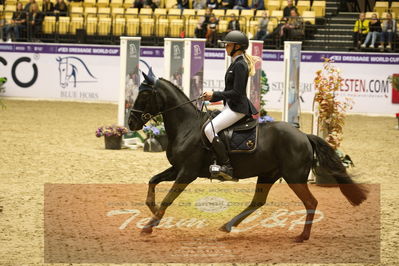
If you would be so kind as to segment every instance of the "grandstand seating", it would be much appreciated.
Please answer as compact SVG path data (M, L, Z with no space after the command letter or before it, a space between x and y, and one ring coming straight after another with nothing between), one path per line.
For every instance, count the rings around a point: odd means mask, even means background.
M303 16L303 12L309 10L311 6L310 1L298 1L297 6L296 5L299 15Z
M325 15L326 5L326 1L314 1L312 6L312 10L315 11L315 16L318 17L324 17Z

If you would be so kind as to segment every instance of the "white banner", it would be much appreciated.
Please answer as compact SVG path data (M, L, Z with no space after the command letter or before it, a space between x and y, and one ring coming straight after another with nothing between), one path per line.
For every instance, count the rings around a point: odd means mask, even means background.
M117 102L119 97L119 78L120 74L119 55L119 46L100 46L25 44L17 44L1 43L0 48L0 76L8 77L5 96L57 99L107 101ZM355 113L393 115L399 111L399 104L392 102L392 87L388 80L389 76L399 72L399 54L328 53L303 51L300 72L300 91L301 111L311 111L314 92L313 80L317 71L322 68L322 57L334 58L337 67L341 69L344 82L340 96L353 98L354 103L353 109L349 111ZM267 110L282 110L283 106L284 67L282 51L264 51L262 68L268 78L269 90L265 97ZM206 49L204 67L204 90L224 90L225 54L223 49ZM141 47L140 58L152 66L156 75L162 78L164 70L163 47Z

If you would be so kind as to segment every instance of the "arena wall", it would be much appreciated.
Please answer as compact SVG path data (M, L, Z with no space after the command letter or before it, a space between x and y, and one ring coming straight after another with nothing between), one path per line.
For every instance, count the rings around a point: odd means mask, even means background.
M120 60L119 55L119 46L46 44L28 43L20 44L8 43L1 43L0 48L0 75L8 78L4 96L15 97L81 101L106 101L117 102L119 97ZM389 81L389 76L399 73L399 54L371 53L351 53L315 52L303 51L300 71L301 111L311 111L314 93L313 79L316 71L322 68L323 57L328 57L334 59L337 66L341 69L344 80L340 96L353 98L354 102L352 113L391 115L399 112L399 103L395 103L396 95ZM282 110L283 104L282 94L284 73L283 51L264 50L262 68L267 77L269 90L266 96L268 110ZM224 86L225 54L222 49L207 49L205 53L204 82L204 89L222 90ZM142 47L140 53L141 58L153 66L156 75L163 77L164 70L163 47Z

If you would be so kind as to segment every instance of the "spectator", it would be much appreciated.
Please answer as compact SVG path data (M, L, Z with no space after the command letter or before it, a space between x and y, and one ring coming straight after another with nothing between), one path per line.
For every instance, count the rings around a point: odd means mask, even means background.
M138 9L140 13L140 9L144 7L144 0L135 0L133 3L133 8L138 8Z
M207 25L207 31L205 36L206 40L206 44L211 47L215 47L216 46L217 36L218 26L218 22L215 15L213 14L211 14L209 22Z
M371 40L371 47L375 48L376 41L377 39L380 35L382 30L380 21L375 13L373 13L372 16L371 20L369 22L369 31L364 42L361 46L361 47L365 48Z
M248 7L247 0L235 0L234 6L233 9L240 9L238 10L248 9Z
M288 19L287 23L281 27L280 32L280 36L283 41L285 41L289 39L296 38L300 37L304 35L303 28L303 21L301 17L297 13L296 9L291 9L290 13L290 17Z
M189 1L187 0L177 0L177 4L178 8L183 10L184 9L189 9Z
M211 15L212 15L212 9L208 8L205 11L205 16L200 19L196 29L195 30L195 36L198 38L205 38L205 37L207 30L207 25L209 24Z
M287 21L290 16L292 8L293 9L297 12L298 12L296 7L293 5L293 1L291 0L287 0L287 5L283 10L283 18Z
M234 0L221 0L220 3L220 8L223 9L233 9L234 4Z
M218 9L218 4L217 0L207 0L206 7L209 8L214 9Z
M18 2L17 5L16 11L14 12L11 20L11 24L8 24L3 27L3 41L6 41L8 36L9 36L13 33L14 37L13 35L14 40L18 40L20 38L20 34L23 29L26 28L26 12L23 11L23 6L21 2Z
M396 26L397 28L396 20L394 19L392 19L392 14L388 12L387 17L383 22L382 26L381 41L379 48L383 51L385 42L387 42L387 49L392 49L392 41L393 39L396 35Z
M366 37L369 31L369 21L365 19L365 13L361 13L359 14L359 18L356 22L354 27L353 38L354 43L353 44L355 48L358 48L360 44Z
M57 1L54 7L54 12L58 19L58 16L67 16L68 12L68 8L64 0L57 0Z
M30 7L30 11L28 17L28 23L30 27L30 31L33 37L37 36L37 34L41 32L41 30L44 14L39 11L37 3L32 3Z
M24 10L26 12L30 12L30 6L34 3L36 3L35 0L29 0L29 2L25 5Z
M255 40L260 40L264 41L266 38L268 33L267 28L268 28L269 18L268 19L267 14L264 10L264 12L262 12L262 17L259 21L258 28L257 34L256 32Z
M52 15L54 10L54 4L48 0L43 0L42 7L42 11L44 14L45 15Z
M201 9L205 9L206 4L206 0L193 0L192 4L193 8L194 9L198 10Z
M232 13L231 19L228 24L227 31L228 32L235 30L241 31L240 30L240 25L239 21L234 13L233 15Z
M252 9L259 10L263 10L265 9L264 4L264 0L252 0L251 10Z

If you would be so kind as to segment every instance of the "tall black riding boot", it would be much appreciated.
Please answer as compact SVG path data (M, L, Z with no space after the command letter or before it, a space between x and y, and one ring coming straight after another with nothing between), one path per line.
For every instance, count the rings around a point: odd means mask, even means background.
M214 137L213 141L212 142L213 149L215 153L217 158L217 162L221 165L221 168L218 175L222 177L225 180L236 181L238 180L233 178L233 169L231 165L227 150L226 150L225 146L222 141L218 137Z

